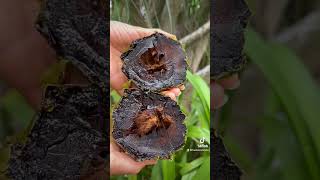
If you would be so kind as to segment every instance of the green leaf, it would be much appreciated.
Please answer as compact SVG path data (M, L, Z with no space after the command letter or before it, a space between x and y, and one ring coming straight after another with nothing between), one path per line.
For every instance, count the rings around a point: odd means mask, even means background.
M137 175L129 175L128 178L128 180L137 180Z
M197 172L195 169L194 171L190 171L192 172L186 174L182 176L181 180L193 180L193 178Z
M196 159L189 163L187 163L183 165L181 171L180 169L180 174L183 175L184 175L197 168L198 167L205 161L206 157L200 157Z
M320 152L320 133L319 129L320 125L319 116L320 118L319 103L320 101L319 90L308 71L297 56L293 54L290 50L282 46L263 41L256 32L251 30L246 33L246 42L245 51L253 62L258 65L278 97L284 108L287 112L289 116L289 121L301 147L303 150L304 158L308 165L308 170L314 180L320 179L320 162L319 158Z
M200 167L197 171L197 172L193 178L193 179L198 180L209 180L210 178L210 157L206 157L206 158Z
M193 75L190 71L187 71L187 78L188 80L192 85L201 101L202 107L202 108L204 111L206 118L207 122L204 124L203 125L204 127L209 128L210 122L210 92L209 87L206 83L201 77L197 75Z
M161 163L157 163L157 164L153 166L152 170L151 179L154 180L162 180L163 178L162 179L161 165L162 165Z
M43 77L41 81L41 85L44 87L49 84L60 84L62 81L65 70L68 63L68 61L64 60L60 60L54 64L45 72Z
M162 160L161 163L162 166L162 170L163 180L174 180L176 175L175 172L175 161L173 160Z
M204 137L206 141L210 144L210 133L209 129L207 129L195 126L188 126L188 131L187 136L191 138L197 138L199 139Z

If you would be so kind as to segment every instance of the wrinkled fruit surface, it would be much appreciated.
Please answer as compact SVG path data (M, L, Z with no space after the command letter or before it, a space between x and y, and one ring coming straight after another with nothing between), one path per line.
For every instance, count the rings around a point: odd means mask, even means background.
M37 28L55 50L58 55L64 59L70 61L89 78L92 82L106 86L110 83L108 82L109 72L109 58L108 53L106 53L108 43L109 31L108 33L107 8L107 1L103 0L43 0L43 7L40 13L37 24Z
M150 92L146 92L136 89L127 89L117 108L114 110L113 115L114 123L113 136L117 143L131 156L138 161L143 161L143 160L160 158L161 159L169 159L171 154L183 146L185 142L186 127L183 122L185 118L176 102L167 97L164 96L157 93Z
M123 67L122 69L126 76L136 84L139 88L144 90L159 91L180 85L185 81L186 75L187 65L185 53L178 42L169 38L164 35L159 33L154 33L156 34L134 41L131 45L129 50L121 55L121 59L123 60Z
M41 11L37 23L37 28L55 50L60 59L70 61L89 81L85 81L86 85L63 85L53 85L46 88L41 109L35 119L31 130L28 134L26 142L18 143L11 145L11 152L6 173L7 177L17 180L32 179L98 179L109 176L109 150L108 133L109 108L106 107L109 94L109 88L105 88L109 85L109 55L106 51L108 44L108 11L107 1L103 0L42 0Z
M240 169L237 166L232 160L229 155L223 143L221 138L215 135L215 133L213 129L211 129L211 142L213 142L211 145L211 152L214 152L211 156L211 170L213 179L218 180L240 180L242 173Z
M35 123L24 144L14 144L11 148L11 156L8 165L7 176L13 179L21 180L28 179L76 179L94 177L108 176L106 169L108 162L109 146L107 142L106 126L108 114L105 110L105 101L103 100L103 93L95 86L80 87L76 86L48 86L46 92L41 111L37 115Z
M211 59L211 79L215 80L236 72L240 71L244 66L246 62L245 57L243 53L244 37L244 31L248 21L250 14L251 14L244 0L212 0L211 22L213 23L211 33L212 50Z

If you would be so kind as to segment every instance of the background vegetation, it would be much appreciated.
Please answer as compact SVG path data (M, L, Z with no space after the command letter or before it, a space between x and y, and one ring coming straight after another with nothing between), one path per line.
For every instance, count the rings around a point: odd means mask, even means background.
M210 175L210 160L209 151L201 152L189 152L188 149L193 148L198 148L199 141L203 136L207 140L206 144L210 145L210 133L209 129L210 123L210 96L209 85L209 45L209 8L209 0L156 0L112 0L111 3L111 19L138 26L150 28L159 28L176 35L186 50L189 59L190 71L187 75L188 82L186 84L186 89L179 98L178 102L187 118L185 120L188 130L186 144L183 149L177 152L174 156L172 160L160 160L155 166L151 166L144 169L137 175L127 176L116 176L112 177L113 180L132 179L147 180L145 179L160 180L168 180L181 179L186 180L197 179L208 180ZM112 96L112 105L116 104L119 99L117 94L113 91Z
M246 45L245 50L249 59L249 64L247 68L241 75L241 86L237 91L229 92L230 100L215 116L215 125L224 136L225 142L232 156L245 173L244 179L254 180L259 179L287 180L320 179L320 102L319 80L320 60L320 47L319 43L320 37L320 12L319 1L313 0L247 0L254 15L251 19L250 28L246 35Z

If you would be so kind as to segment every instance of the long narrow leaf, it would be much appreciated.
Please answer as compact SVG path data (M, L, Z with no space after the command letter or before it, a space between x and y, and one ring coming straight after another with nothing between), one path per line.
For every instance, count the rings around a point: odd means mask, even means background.
M258 65L273 89L278 96L289 116L289 119L296 136L304 153L304 156L309 168L309 173L312 175L313 179L320 179L319 163L320 145L320 130L319 132L320 122L319 120L320 116L319 106L320 101L319 90L313 81L306 69L297 56L296 56L288 49L282 46L269 43L262 40L256 32L249 30L246 35L247 41L245 49L251 60Z
M188 80L192 85L200 99L207 118L207 123L206 127L208 128L210 123L210 91L208 86L204 80L199 76L197 75L193 75L191 72L187 71L187 78Z
M161 161L162 167L163 180L170 180L175 179L175 162L172 160L163 160Z

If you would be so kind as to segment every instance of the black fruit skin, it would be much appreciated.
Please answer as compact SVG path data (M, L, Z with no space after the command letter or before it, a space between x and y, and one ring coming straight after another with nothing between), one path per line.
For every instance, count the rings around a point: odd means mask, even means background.
M216 80L233 73L239 72L245 66L246 62L245 57L243 53L244 39L244 31L247 25L249 18L251 14L244 0L213 0L211 6L212 4L211 15L211 36L210 36L212 44L211 63L211 79Z
M251 14L244 0L212 0L211 5L211 45L211 67L210 76L212 80L216 80L240 71L243 69L246 63L246 59L243 50L245 41L244 32ZM211 156L211 178L218 180L240 180L242 173L239 167L231 159L220 137L211 128L211 152L213 153Z
M108 5L106 0L43 0L42 7L37 23L37 28L55 50L58 56L63 59L70 61L93 82L105 86L109 86L109 56L107 52L108 46L109 30L108 32L109 25L109 21L107 18Z
M79 84L49 85L45 90L41 109L35 118L32 128L28 134L25 142L21 142L11 145L11 152L7 170L4 172L8 178L18 180L30 180L41 179L46 180L75 179L99 179L109 177L109 142L108 137L109 133L109 106L107 108L109 93L109 65L108 40L109 36L108 1L104 0L41 0L41 10L37 21L36 27L55 51L59 59L71 62L89 81Z
M229 154L226 149L221 138L220 137L216 135L215 131L211 128L211 153L212 151L211 160L211 175L212 179L219 180L240 180L242 173L238 166L235 163L230 157Z
M109 175L107 168L109 164L109 159L104 155L109 154L109 144L106 139L107 135L106 129L108 113L105 109L105 102L102 91L96 86L86 86L82 87L78 86L48 86L46 92L41 111L37 115L32 129L27 138L26 142L15 144L11 146L11 156L8 164L7 175L10 179L21 180L45 179L43 180L67 179L74 180L86 177L92 177L96 176L105 177Z
M161 91L183 84L186 79L187 64L185 53L178 42L167 37L160 33L155 33L151 35L135 41L131 44L129 50L123 53L121 57L123 64L122 70L129 80L131 80L137 88L127 89L119 104L115 109L113 113L114 124L112 133L115 140L122 149L137 161L141 161L151 159L169 159L173 153L181 148L185 144L186 127L184 123L185 115L181 112L179 107L176 102L169 98L160 94Z
M144 90L157 91L157 92L174 87L176 87L181 84L186 80L186 73L187 67L186 56L184 51L178 41L171 39L160 33L156 33L146 37L142 38L135 41L131 44L129 50L122 54L121 58L123 61L123 65L122 70L127 77L135 83L140 89ZM154 73L149 73L148 68L141 63L141 55L148 52L153 48L155 48L157 53L154 58L162 58L164 66Z
M112 134L115 140L120 146L123 149L132 157L137 161L141 161L151 159L169 159L172 154L183 146L185 142L186 128L184 124L185 115L181 112L179 107L176 102L169 98L158 93L142 91L138 89L126 89L121 101L114 111L113 114L114 125ZM135 133L127 133L134 125L134 120L138 113L144 110L156 108L161 107L164 109L164 113L173 117L174 122L168 128L162 128L158 130L154 130L147 135L141 136Z

